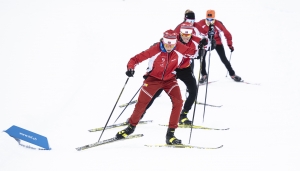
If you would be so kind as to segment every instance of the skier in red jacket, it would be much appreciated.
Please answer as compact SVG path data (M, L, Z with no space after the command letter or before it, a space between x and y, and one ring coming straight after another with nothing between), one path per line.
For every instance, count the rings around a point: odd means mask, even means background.
M229 74L234 81L239 82L242 80L241 77L237 76L226 56L223 44L221 38L220 34L223 33L227 41L228 46L232 53L234 50L234 48L232 44L232 37L230 33L225 27L221 21L215 19L215 11L213 10L207 10L206 14L206 18L199 21L196 26L200 30L200 34L203 36L208 36L208 39L212 37L207 33L211 33L216 42L216 46L215 48L221 60L227 69L229 73ZM202 69L201 73L202 77L200 80L200 83L204 83L207 82L206 62L205 61L206 52L205 50L204 58L202 61Z
M129 120L129 124L127 128L117 133L116 136L117 139L121 139L126 137L134 132L135 128L139 121L142 115L145 111L147 106L153 97L159 89L163 89L167 93L171 99L173 105L170 117L169 123L169 127L167 131L166 138L166 144L181 144L181 140L176 138L174 134L175 130L178 126L178 122L183 102L181 95L180 89L177 82L175 69L179 66L184 58L193 58L197 50L193 48L188 47L181 43L177 41L177 34L172 30L168 30L164 32L162 41L152 46L148 49L136 55L130 59L127 65L127 70L126 74L128 77L132 77L135 71L134 70L136 65L149 58L149 65L147 70L148 76L144 81L136 104L133 112Z
M179 121L179 125L190 125L193 123L187 117L187 115L192 106L195 101L197 93L197 86L195 77L193 72L193 68L192 66L194 59L195 58L199 59L198 50L197 50L194 56L194 58L183 58L183 59L180 65L175 71L176 71L177 79L179 79L184 82L186 86L188 91L188 95L181 112ZM200 47L200 43L203 46L207 45L208 41L206 38L202 39L192 34L194 29L193 24L188 22L182 22L184 23L180 24L180 30L176 33L178 34L177 39L178 41L191 48L197 49ZM152 99L148 104L146 108L146 110L151 106L155 99L160 95L163 90L164 89L159 89L155 94ZM144 76L144 78L146 78L148 74L147 72ZM142 118L146 112L147 111L145 111L141 117L142 120Z
M187 115L193 104L196 98L197 91L197 87L196 80L194 74L194 58L188 59L185 58L179 68L176 70L177 74L177 78L184 82L187 88L188 94L187 98L182 109L180 117L179 124L190 125L192 124L192 120L191 122L187 117ZM181 42L187 46L190 47L198 49L202 46L205 46L209 42L208 39L198 37L193 34L192 34L195 27L194 27L192 23L185 22L179 25L180 29L177 33L179 34L178 39ZM198 50L194 56L196 59L200 59L200 56Z

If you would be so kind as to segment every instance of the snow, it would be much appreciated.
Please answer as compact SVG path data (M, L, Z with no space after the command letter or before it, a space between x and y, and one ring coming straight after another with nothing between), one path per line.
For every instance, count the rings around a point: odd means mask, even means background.
M180 169L189 170L224 171L271 170L299 170L299 131L300 109L297 105L300 101L298 55L296 51L298 45L300 22L297 18L300 14L295 1L290 0L282 1L253 0L235 1L212 0L207 2L187 0L159 1L117 0L103 1L63 0L41 1L1 0L0 8L0 129L5 130L15 125L47 137L52 150L46 151L32 150L19 146L15 140L2 131L0 135L0 171L25 170L176 170ZM129 79L114 111L112 111L127 78L125 74L127 61L133 56L159 40L165 30L174 28L183 20L183 14L186 9L194 10L197 21L203 18L207 9L216 9L216 18L222 21L233 37L233 45L235 49L231 57L231 63L235 72L247 82L262 83L258 86L236 83L226 76L226 70L215 51L210 54L209 80L220 80L207 86L207 104L224 105L220 108L206 107L197 104L194 123L202 126L231 129L224 131L200 130L193 129L190 140L190 129L177 129L175 135L187 144L208 147L224 145L222 149L212 150L156 148L145 147L144 144L164 144L167 128L157 124L167 124L171 108L171 101L165 93L157 99L142 120L153 120L152 124L138 125L135 132L145 134L142 138L118 142L81 151L75 151L76 147L97 142L102 132L89 133L88 129L104 126L111 114L109 124L113 123L122 111L118 106L129 101L141 86L147 63L146 61L137 66L134 78ZM116 122L124 122L131 114L135 105L130 105ZM104 131L101 140L110 138L123 128L117 128ZM205 102L205 86L199 88L198 101ZM199 65L196 60L195 75L198 79ZM230 57L229 47L225 46L227 57ZM184 96L185 85L179 81ZM187 117L192 118L193 109Z

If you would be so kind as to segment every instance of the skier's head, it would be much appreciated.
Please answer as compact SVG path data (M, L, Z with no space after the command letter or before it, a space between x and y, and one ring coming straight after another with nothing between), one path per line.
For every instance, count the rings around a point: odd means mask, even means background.
M190 41L192 34L194 28L192 24L188 22L185 22L181 24L180 29L180 36L182 40L184 43L188 43Z
M195 13L191 10L187 9L185 12L184 17L184 22L188 22L192 24L194 24L195 20Z
M205 20L207 25L210 26L208 25L213 25L215 22L215 11L213 10L207 10L206 15L206 20Z
M177 35L174 31L170 29L170 30L165 31L163 34L163 44L165 49L168 53L172 51L176 45L177 43Z

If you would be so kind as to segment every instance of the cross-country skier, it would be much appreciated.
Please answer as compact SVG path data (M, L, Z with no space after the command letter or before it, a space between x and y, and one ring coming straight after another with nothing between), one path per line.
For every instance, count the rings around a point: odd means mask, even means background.
M207 33L211 33L216 42L216 46L215 49L217 52L221 60L227 69L229 73L229 74L234 81L239 82L242 80L241 77L237 76L226 56L223 44L222 43L221 37L221 33L224 33L229 49L230 49L232 53L234 50L232 39L232 36L229 31L225 28L224 24L220 21L215 19L215 11L213 10L207 10L206 14L206 18L201 20L194 26L198 28L199 32L200 30L200 35L203 36L212 37ZM207 82L206 62L205 61L206 51L205 51L203 60L202 61L202 67L201 74L202 76L199 82L202 84ZM208 50L208 48L205 49Z
M193 55L196 53L197 49L188 47L177 41L177 34L172 30L168 30L164 32L162 40L158 43L152 46L148 49L136 55L130 59L127 65L127 69L126 74L128 77L132 77L135 71L134 70L136 65L149 58L148 77L144 81L136 104L133 112L129 120L129 124L127 128L117 133L116 136L117 139L121 139L126 137L134 132L135 128L139 121L142 115L145 111L147 106L152 99L155 94L158 90L162 89L168 94L171 99L173 107L171 112L169 121L169 125L166 136L166 144L181 144L181 140L176 138L174 134L175 130L178 126L178 122L183 102L181 95L180 89L177 82L176 77L176 73L175 71L182 62L184 58L193 58Z

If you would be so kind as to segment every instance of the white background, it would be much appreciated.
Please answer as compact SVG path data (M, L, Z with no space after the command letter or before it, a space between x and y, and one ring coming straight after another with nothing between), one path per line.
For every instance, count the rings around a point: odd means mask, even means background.
M206 2L187 0L158 1L118 0L103 1L89 0L56 0L48 1L26 0L0 0L0 129L5 130L14 125L47 136L52 151L36 151L19 146L16 141L4 132L0 134L0 171L29 170L185 170L225 171L284 170L299 170L299 129L299 89L298 46L300 22L298 18L299 14L296 2L291 0L281 1L254 0L234 1L211 0ZM152 124L138 125L135 132L144 134L143 138L124 141L97 147L78 152L74 148L99 141L101 132L91 133L86 130L105 125L123 87L127 78L125 73L128 60L136 54L146 49L159 40L165 30L174 28L182 21L186 8L195 11L197 21L205 17L206 10L214 9L218 20L222 21L233 37L233 45L235 49L231 57L231 64L236 73L246 81L261 84L260 86L237 83L226 76L226 70L215 51L210 52L209 80L220 80L208 86L206 103L216 105L224 105L220 108L206 107L197 104L194 124L210 127L223 128L230 127L228 131L194 130L189 140L190 129L177 129L175 135L186 144L208 147L224 145L222 149L214 150L154 148L145 147L144 144L164 144L167 127L157 125L168 123L171 107L171 101L165 93L157 99L142 120L153 120ZM145 61L137 66L134 78L130 78L110 119L109 124L114 122L122 110L118 105L129 101L141 86L147 63ZM130 105L116 122L124 122L131 114L135 105ZM122 127L104 131L101 140L113 137ZM199 90L198 101L205 102L205 86L201 86ZM231 56L226 42L224 45L228 60ZM199 65L196 59L195 74L198 80ZM182 91L184 99L185 85L179 80ZM187 117L192 118L193 109Z

